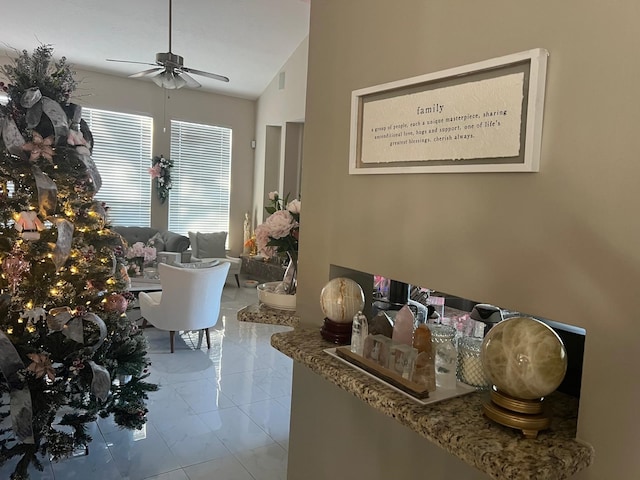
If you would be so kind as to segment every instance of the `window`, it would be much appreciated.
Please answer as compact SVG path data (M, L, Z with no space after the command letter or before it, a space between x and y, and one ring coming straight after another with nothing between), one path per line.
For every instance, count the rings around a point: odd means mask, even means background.
M174 164L171 174L172 184L169 201L169 230L186 235L190 231L212 232L219 231L228 231L229 221L231 150L231 129L222 127L205 125L171 120L171 145L170 156Z
M105 202L109 208L109 217L112 225L133 226L150 226L151 190L151 178L148 171L151 164L152 118L144 116L107 111L90 108L83 108L83 118L87 123L93 136L94 144L92 156L102 177L102 186L95 199Z

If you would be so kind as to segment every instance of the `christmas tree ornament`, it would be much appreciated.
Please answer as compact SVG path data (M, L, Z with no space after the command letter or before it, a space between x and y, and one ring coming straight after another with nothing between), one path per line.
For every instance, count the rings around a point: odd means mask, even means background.
M105 298L104 303L104 307L105 311L112 312L116 312L121 314L126 312L128 304L128 301L121 295L116 293L112 293Z
M37 213L31 210L29 211L23 211L19 214L14 226L17 231L21 233L22 238L27 241L34 241L40 239L40 231L44 230L44 225L40 220Z
M6 256L2 263L2 269L11 287L12 293L15 294L18 286L22 278L23 274L29 272L31 266L29 262L25 260L24 256L16 243L16 245L10 254Z
M35 325L39 321L46 318L46 311L41 307L36 307L38 308L28 309L24 311L20 314L20 318L27 320L27 325Z

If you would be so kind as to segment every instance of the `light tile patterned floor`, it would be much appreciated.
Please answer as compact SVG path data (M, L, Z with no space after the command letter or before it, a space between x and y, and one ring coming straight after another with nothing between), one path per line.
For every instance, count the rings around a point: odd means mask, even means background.
M292 361L270 346L270 337L273 333L289 329L285 327L237 322L236 310L257 301L256 289L236 288L229 281L224 289L221 318L211 336L213 348L198 347L198 334L189 332L176 335L176 353L169 353L169 333L151 328L144 331L150 342L151 381L159 383L161 390L150 394L148 423L142 431L119 430L109 418L91 425L91 434L94 439L89 448L90 455L70 458L57 463L44 462L44 472L32 469L31 478L35 480L211 480L285 480L286 476L291 391ZM0 471L0 478L8 478L13 465L5 465Z

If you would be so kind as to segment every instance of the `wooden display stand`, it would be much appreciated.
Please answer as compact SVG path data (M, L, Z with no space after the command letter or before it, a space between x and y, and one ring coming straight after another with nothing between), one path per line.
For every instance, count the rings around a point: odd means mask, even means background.
M549 428L551 422L551 418L544 411L543 399L533 400L518 399L493 389L491 391L491 400L483 405L484 414L489 418L503 425L521 430L526 438L535 439L539 431Z
M326 340L335 344L342 345L351 344L352 322L342 323L335 322L327 318L324 319L324 324L321 330L321 336Z
M402 377L401 375L370 360L354 353L350 351L350 347L338 347L335 352L339 357L356 366L372 374L399 389L419 399L424 399L429 397L429 393L425 385L418 384Z

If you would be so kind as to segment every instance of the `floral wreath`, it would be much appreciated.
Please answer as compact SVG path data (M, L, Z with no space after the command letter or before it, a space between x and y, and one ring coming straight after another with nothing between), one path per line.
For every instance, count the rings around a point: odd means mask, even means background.
M169 196L169 192L172 187L170 172L173 165L173 161L161 155L152 158L152 166L149 170L152 179L156 179L156 187L159 200L163 204Z

